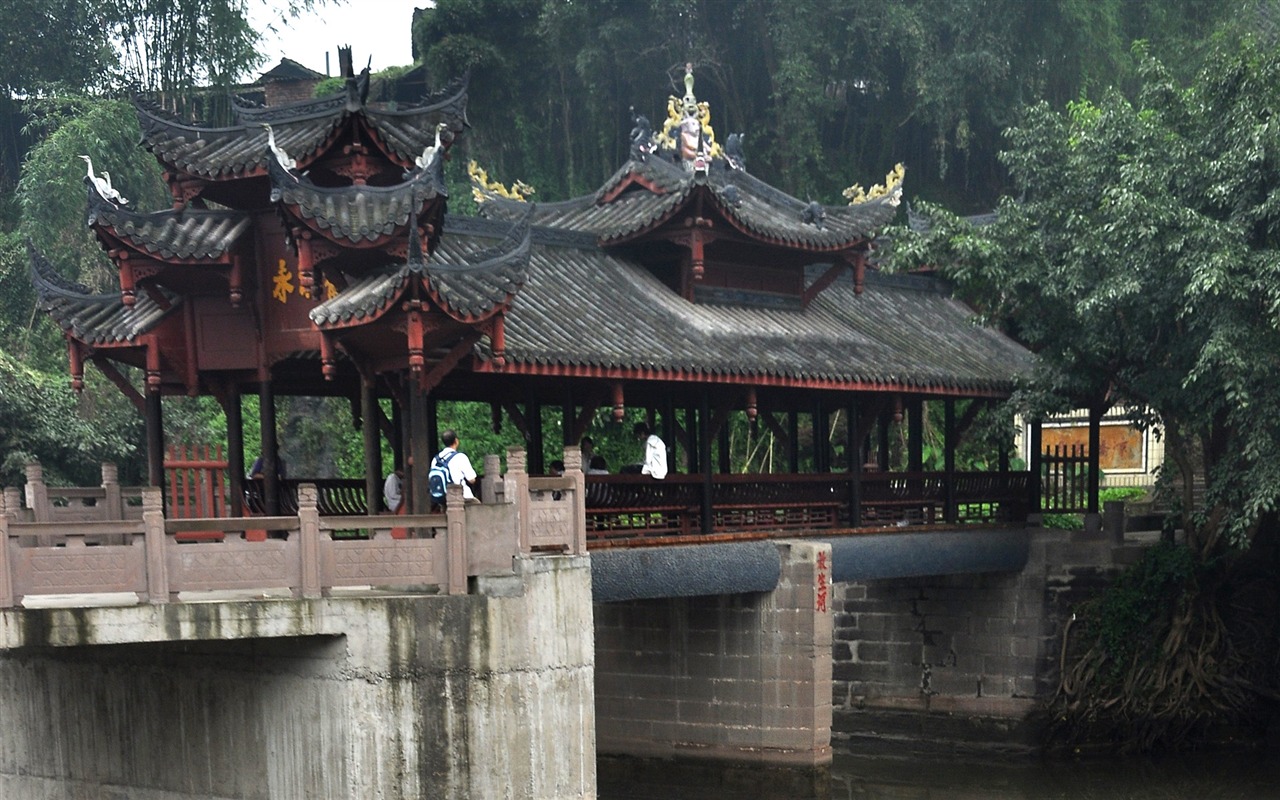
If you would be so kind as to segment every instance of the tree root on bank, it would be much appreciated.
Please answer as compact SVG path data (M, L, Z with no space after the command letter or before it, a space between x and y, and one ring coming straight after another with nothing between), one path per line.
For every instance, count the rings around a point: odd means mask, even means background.
M1244 732L1256 731L1267 709L1264 700L1275 700L1265 668L1253 654L1259 650L1252 641L1239 648L1217 608L1221 595L1191 580L1168 612L1155 617L1149 648L1134 647L1127 653L1113 653L1106 645L1096 613L1074 618L1064 627L1059 662L1060 683L1046 710L1048 716L1047 739L1050 749L1104 746L1124 753L1185 749ZM1246 638L1267 634L1259 629Z

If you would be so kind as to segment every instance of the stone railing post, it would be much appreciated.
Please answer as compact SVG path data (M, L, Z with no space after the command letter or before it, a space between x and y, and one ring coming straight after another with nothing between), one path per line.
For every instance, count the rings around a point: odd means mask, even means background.
M586 554L585 491L585 477L581 449L577 447L567 447L564 452L565 476L574 480L573 495L574 508L572 515L572 525L570 553L577 555Z
M105 520L123 520L123 504L120 486L118 480L118 467L110 462L103 462L101 466L102 482L102 488L104 492L104 503L103 512Z
M32 462L25 465L26 484L25 488L27 505L34 515L34 522L46 522L51 520L51 510L49 504L47 486L44 481L42 467L39 463Z
M468 566L466 532L465 503L461 485L451 484L447 487L446 508L446 528L445 555L447 566L447 594L467 594Z
M480 499L485 504L499 504L505 502L504 479L501 473L501 460L498 454L487 454L483 461L483 477L480 488Z
M14 521L22 521L24 518L23 514L21 490L17 487L4 487L2 497L0 497L0 508L4 509L3 513L7 513Z
M144 540L146 559L148 601L157 604L165 604L171 599L167 571L167 539L164 527L163 501L162 490L158 487L148 487L142 489Z
M526 453L523 448L509 447L507 453L508 471L504 480L506 496L516 505L519 553L529 554L532 548L529 539L529 499L528 476L526 470Z
M9 553L9 529L10 517L8 501L10 492L6 489L3 499L0 499L0 608L11 608L14 604L14 596Z
M304 598L319 598L322 593L320 569L320 536L317 487L313 484L305 483L298 486L298 512L300 528L300 548L302 585L301 593Z

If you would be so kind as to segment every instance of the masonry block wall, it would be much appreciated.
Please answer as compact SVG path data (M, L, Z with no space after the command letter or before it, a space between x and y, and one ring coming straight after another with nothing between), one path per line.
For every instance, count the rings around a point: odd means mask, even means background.
M844 583L833 586L834 619L833 668L833 737L851 750L897 748L906 742L928 749L976 746L1017 749L1031 746L1036 735L1027 717L1056 687L1061 628L1073 605L1100 590L1112 576L1113 551L1108 541L1063 531L1032 530L1028 562L1021 573L960 575Z
M265 104L269 106L281 105L313 99L315 88L319 81L315 80L297 80L295 81L272 81L264 84Z
M596 604L595 614L597 752L604 754L670 758L675 757L806 765L830 762L832 614L829 595L830 547L821 543L780 542L781 580L774 592Z

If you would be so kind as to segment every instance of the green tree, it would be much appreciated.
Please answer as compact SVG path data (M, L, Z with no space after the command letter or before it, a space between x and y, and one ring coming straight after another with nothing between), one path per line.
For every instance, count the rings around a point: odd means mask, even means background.
M1203 733L1206 720L1222 715L1239 720L1254 710L1258 678L1224 627L1224 605L1238 555L1261 535L1275 534L1280 467L1274 456L1280 444L1280 282L1280 134L1272 123L1280 107L1280 60L1272 48L1249 43L1220 52L1191 85L1181 85L1155 60L1142 60L1140 92L1135 103L1112 91L1095 104L1081 101L1058 113L1042 102L1010 134L1004 158L1019 198L1002 200L996 223L976 228L933 207L934 228L924 236L901 235L893 259L899 267L934 263L951 276L995 319L1037 352L1039 367L1023 400L1032 414L1064 399L1077 406L1126 405L1143 409L1165 436L1167 464L1161 480L1182 499L1180 524L1196 570L1164 586L1177 585L1147 631L1156 645L1148 650L1119 652L1100 639L1065 680L1091 675L1093 683L1072 684L1060 712L1074 723L1112 725L1143 746ZM1200 506L1192 488L1200 476L1207 484Z
M1204 3L1197 0L1066 0L1036 3L1015 0L752 0L731 4L702 0L572 3L556 0L442 0L417 19L414 42L435 74L445 76L472 69L472 129L463 147L505 183L520 177L538 187L541 198L555 199L592 190L626 158L629 106L660 124L667 91L677 94L685 63L694 64L699 98L711 102L713 124L723 140L729 131L745 132L751 171L799 196L834 202L851 182L874 183L896 162L907 163L915 191L961 208L987 209L1008 181L996 154L1000 131L1015 122L1024 105L1043 98L1056 107L1082 96L1097 96L1109 86L1130 87L1136 73L1127 45L1140 37L1190 71L1209 32L1253 3Z

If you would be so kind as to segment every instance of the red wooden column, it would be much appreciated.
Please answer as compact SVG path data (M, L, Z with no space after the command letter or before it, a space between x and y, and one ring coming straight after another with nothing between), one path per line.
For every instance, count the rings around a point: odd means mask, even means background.
M380 509L382 469L381 450L378 428L378 415L380 414L375 393L374 378L362 376L360 380L360 408L365 478L366 514L375 515Z
M262 471L265 513L270 516L280 515L280 491L276 418L274 387L269 373L259 382L259 393Z
M701 526L704 534L714 533L714 513L713 504L714 478L711 460L711 439L713 434L710 428L710 393L708 388L704 387L700 394L700 401L696 426L696 440L698 449L698 461L702 471L702 495ZM691 437L695 434L695 430L689 430Z
M241 398L238 385L231 381L227 387L224 403L224 412L226 417L228 450L229 516L240 517L244 516L244 489L245 467L243 432L243 420Z
M148 478L148 486L164 488L164 442L161 394L158 387L148 387L145 397L145 409L144 413L147 444Z
M856 397L851 395L847 405L847 422L846 442L847 466L850 473L850 496L849 518L851 527L859 527L861 523L861 476L863 464L860 429L859 406Z
M955 488L956 456L958 441L954 398L949 397L944 399L944 463L945 474L944 479L944 520L949 523L955 523L957 519Z
M1041 423L1039 419L1028 420L1028 445L1027 449L1029 462L1028 501L1029 512L1037 522L1041 517L1043 466L1042 439Z
M1088 493L1087 502L1088 513L1096 515L1099 511L1100 459L1100 423L1104 408L1100 405L1095 405L1089 409L1088 451L1089 468L1087 489Z
M409 397L409 407L408 411L410 479L408 483L412 488L410 514L429 514L431 502L428 484L428 475L433 455L433 444L428 427L428 408L427 395L415 380L410 380L408 389Z
M908 435L907 439L908 457L908 464L907 468L909 472L923 472L923 428L924 402L918 398L914 398L909 401L907 406L908 422Z

